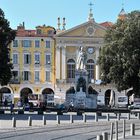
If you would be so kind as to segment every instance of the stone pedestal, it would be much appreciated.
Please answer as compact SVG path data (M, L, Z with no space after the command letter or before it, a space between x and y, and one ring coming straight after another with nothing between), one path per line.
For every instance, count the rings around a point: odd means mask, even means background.
M88 84L88 74L87 70L83 69L84 70L76 70L75 73L75 83L77 83L78 79L81 77L83 77L86 81Z
M86 93L88 93L87 88L88 90L87 86L88 88L88 74L87 70L83 69L84 70L76 70L75 73L75 82L77 86L78 80L80 77L81 77L85 79L86 81Z
M69 92L67 92L66 97L66 104L68 108L70 106L70 102L73 102L75 108L81 109L88 108L97 108L97 94L92 93L92 94L90 93L89 95L88 90L88 85L89 83L88 78L88 74L87 70L83 69L79 69L75 71L75 85L76 89L73 91L74 90L69 90Z

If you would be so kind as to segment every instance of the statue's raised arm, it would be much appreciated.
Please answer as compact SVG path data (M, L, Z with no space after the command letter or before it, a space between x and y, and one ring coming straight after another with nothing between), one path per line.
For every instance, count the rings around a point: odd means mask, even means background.
M78 53L77 59L76 68L78 71L80 69L81 70L85 69L85 53L82 46L81 48L80 46L80 49Z

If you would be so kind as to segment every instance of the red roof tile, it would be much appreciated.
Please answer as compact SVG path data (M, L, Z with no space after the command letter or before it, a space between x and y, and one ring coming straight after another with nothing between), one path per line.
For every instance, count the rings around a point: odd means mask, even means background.
M100 25L105 27L108 28L112 26L114 24L111 22L102 22L104 23L100 23Z

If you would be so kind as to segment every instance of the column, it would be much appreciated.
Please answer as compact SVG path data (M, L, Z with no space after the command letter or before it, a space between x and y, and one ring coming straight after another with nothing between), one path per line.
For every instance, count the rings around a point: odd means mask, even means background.
M100 79L100 70L99 65L96 65L95 70L96 68L95 79L98 80Z
M95 50L96 52L96 62L98 60L99 54L99 46L95 48L97 49Z
M63 71L61 71L62 75L61 73L62 77L62 80L66 80L66 46L63 46L62 49L62 64L61 62L62 66L61 70Z
M55 57L56 63L56 79L60 80L58 79L60 79L60 46L57 46L56 51L56 59Z
M95 69L95 80L99 80L100 78L100 68L98 64L96 64ZM96 47L96 62L98 60L99 54L99 47Z

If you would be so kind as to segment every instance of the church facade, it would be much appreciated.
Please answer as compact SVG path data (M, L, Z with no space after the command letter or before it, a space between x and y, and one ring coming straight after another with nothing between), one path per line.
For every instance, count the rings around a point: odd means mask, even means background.
M67 30L65 30L65 19L63 19L63 30L60 30L60 20L58 17L58 28L57 33L54 38L55 38L56 43L55 50L56 53L55 57L56 79L56 90L55 94L62 98L63 99L68 88L72 86L75 86L75 71L77 64L78 53L80 48L82 47L83 48L85 53L86 53L86 57L85 68L87 69L88 73L89 85L91 85L99 94L100 95L104 97L105 104L108 105L110 100L111 91L115 91L116 101L118 96L122 95L126 95L124 91L120 94L117 90L114 85L100 85L101 81L101 74L100 67L98 64L98 56L99 58L101 48L105 45L104 39L107 29L111 27L114 23L108 22L98 23L94 20L92 12L92 11L91 7L90 10L87 22L83 23L72 28ZM123 20L125 17L125 12L123 7L118 16L118 20L119 19Z

